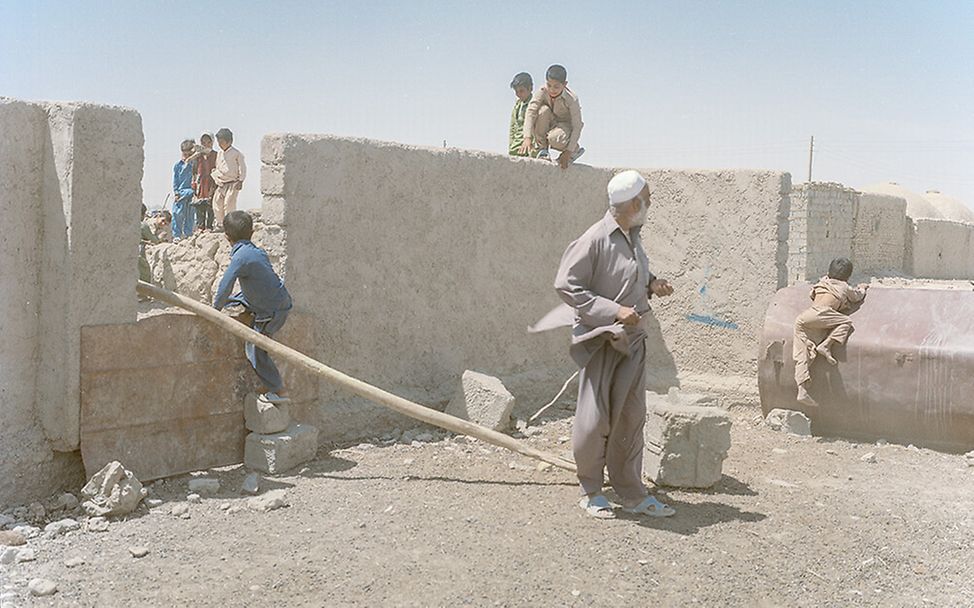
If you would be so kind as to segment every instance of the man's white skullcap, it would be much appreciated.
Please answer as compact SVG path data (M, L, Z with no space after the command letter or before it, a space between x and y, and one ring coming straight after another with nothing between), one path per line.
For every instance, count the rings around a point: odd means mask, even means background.
M610 205L618 205L633 199L641 192L646 185L646 181L640 173L634 170L626 170L614 176L608 184L607 190Z

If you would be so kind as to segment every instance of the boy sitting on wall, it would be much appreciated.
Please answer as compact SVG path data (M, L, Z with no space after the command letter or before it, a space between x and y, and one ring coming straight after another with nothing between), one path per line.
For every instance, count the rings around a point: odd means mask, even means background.
M270 337L282 328L292 307L292 301L289 293L273 268L266 253L250 241L254 229L251 216L246 211L231 211L223 220L224 233L231 245L231 261L220 282L213 305L218 311L229 305L241 305L246 312L236 318L265 336ZM283 380L269 353L248 342L245 346L245 354L263 385L259 391L268 403L283 403L289 400L284 391ZM241 292L231 297L230 293L236 281L240 283Z
M813 304L796 318L794 329L793 348L793 355L795 363L795 377L798 388L797 398L798 402L808 406L817 406L807 391L811 378L809 370L810 362L817 356L822 356L832 365L838 364L831 351L832 344L844 344L853 330L852 321L847 314L853 306L863 301L868 285L863 284L853 289L847 282L853 271L853 265L847 258L841 257L831 261L827 275L814 285L810 294ZM808 329L817 330L829 330L828 336L818 345L808 336Z
M579 100L573 91L568 88L567 71L563 66L555 64L549 67L546 73L546 84L535 93L528 105L524 123L524 140L518 152L525 156L535 145L539 150L537 157L541 159L549 159L549 147L561 151L558 161L563 170L576 160L585 152L578 144L583 125Z

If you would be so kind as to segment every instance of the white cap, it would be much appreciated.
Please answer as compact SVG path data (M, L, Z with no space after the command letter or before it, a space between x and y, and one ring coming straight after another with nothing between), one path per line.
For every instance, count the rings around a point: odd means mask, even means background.
M607 189L610 206L624 203L636 197L643 189L646 185L646 181L640 173L634 170L626 170L614 176L608 184Z

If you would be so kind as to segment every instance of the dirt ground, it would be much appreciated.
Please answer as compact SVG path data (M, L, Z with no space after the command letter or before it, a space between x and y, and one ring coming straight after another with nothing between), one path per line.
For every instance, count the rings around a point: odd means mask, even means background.
M292 474L264 480L262 491L285 487L287 507L267 512L253 511L238 490L246 471L237 466L210 472L221 480L221 492L189 507L189 520L171 515L171 507L186 502L188 475L155 484L150 495L165 502L110 525L108 532L74 531L60 537L31 539L37 560L4 567L2 584L3 606L685 606L974 606L974 469L960 456L896 445L857 444L841 440L786 436L765 427L754 409L733 410L733 443L720 484L709 492L656 491L679 512L671 519L592 520L576 506L577 490L571 474L558 470L538 471L533 461L475 441L436 435L434 442L411 445L387 441L319 452L318 459ZM560 453L569 449L570 417L561 409L526 441ZM56 581L59 591L52 597L31 598L26 583L36 576ZM139 544L150 550L144 558L133 558L128 549ZM82 565L65 565L72 558L83 558ZM876 463L860 459L874 451Z

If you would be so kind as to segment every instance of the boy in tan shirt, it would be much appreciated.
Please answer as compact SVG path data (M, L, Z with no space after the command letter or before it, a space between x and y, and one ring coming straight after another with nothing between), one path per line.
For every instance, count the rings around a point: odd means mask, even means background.
M831 352L832 344L844 344L853 330L852 321L846 313L855 305L864 299L868 285L861 285L856 288L851 287L847 282L852 274L853 266L850 260L841 257L833 260L829 267L828 275L814 285L810 294L813 304L796 318L794 329L793 348L793 356L795 363L795 377L798 388L797 401L805 405L812 406L818 405L810 396L807 389L810 382L809 365L816 356L823 356L832 365L838 364ZM828 336L818 345L808 335L807 330L829 330Z
M558 161L563 170L576 160L585 152L578 144L583 125L579 100L573 91L568 88L567 71L563 66L555 64L549 67L546 73L546 85L540 88L532 97L526 112L523 132L524 138L519 150L520 155L527 155L533 146L539 149L537 157L541 159L549 159L549 147L561 151Z

